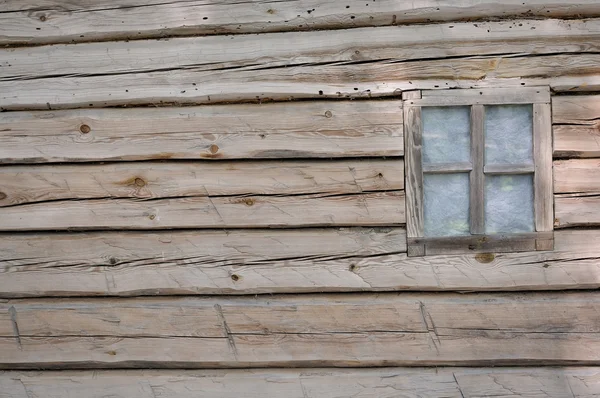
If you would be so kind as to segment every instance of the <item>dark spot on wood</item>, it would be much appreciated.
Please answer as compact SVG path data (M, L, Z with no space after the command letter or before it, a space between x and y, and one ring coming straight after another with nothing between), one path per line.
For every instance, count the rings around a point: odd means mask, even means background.
M233 275L232 273L231 278L234 282L236 282L241 278L238 275L234 274Z
M331 118L332 116L332 112L328 110L325 113L325 117L327 118Z
M0 200L6 199L7 197L7 196L4 192L0 192Z
M376 175L380 178L383 178L383 174L382 173L378 173L378 175Z
M117 355L116 354L116 352L112 350L111 351L107 351L107 354L113 356Z
M321 90L319 90L319 95L323 95L323 91Z
M349 267L349 269L351 272L355 272L357 267L355 264L351 264Z
M265 139L266 137L266 135L264 134L259 134L259 136L261 139Z
M475 256L476 261L477 261L480 263L488 263L492 262L495 258L495 254L493 253L480 253Z
M134 183L136 186L141 187L145 186L146 184L144 180L138 177L139 178L135 178Z
M109 260L109 264L112 265L116 265L118 263L118 259L114 258L115 257L110 257Z
M213 144L209 147L209 148L210 153L212 154L216 154L218 152L219 148L217 145Z
M149 217L150 220L154 220L156 216L154 214L150 214Z
M81 133L86 134L90 132L91 130L90 126L86 125L87 124L82 124L79 129Z
M275 14L276 11L273 9L269 9L268 8L267 13L271 14Z
M254 205L255 202L254 201L252 198L245 198L242 202L248 206L250 206Z
M41 22L45 22L47 19L48 18L44 15L41 15L39 18L39 19Z
M549 263L545 263L543 266L543 268L549 268L551 265Z

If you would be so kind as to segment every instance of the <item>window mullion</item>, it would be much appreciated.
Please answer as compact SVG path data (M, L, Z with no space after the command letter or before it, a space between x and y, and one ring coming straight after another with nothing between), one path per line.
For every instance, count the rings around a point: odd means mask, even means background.
M470 174L470 233L475 235L484 234L485 229L484 224L484 114L485 110L483 105L473 105L471 108L471 158L473 165Z

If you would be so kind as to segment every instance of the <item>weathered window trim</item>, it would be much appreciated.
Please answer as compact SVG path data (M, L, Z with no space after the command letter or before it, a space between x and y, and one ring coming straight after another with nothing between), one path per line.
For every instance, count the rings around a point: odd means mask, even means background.
M553 249L553 218L552 140L550 92L548 87L529 87L520 89L510 88L414 91L404 92L405 177L408 256L473 252L515 252ZM523 234L484 235L484 187L485 175L533 173L534 185L534 212L535 232ZM423 173L470 172L470 236L438 237L424 237L423 200ZM511 104L533 104L533 154L534 166L514 164L484 166L484 105L506 105ZM462 106L471 106L471 162L422 166L422 124L421 109L425 106Z

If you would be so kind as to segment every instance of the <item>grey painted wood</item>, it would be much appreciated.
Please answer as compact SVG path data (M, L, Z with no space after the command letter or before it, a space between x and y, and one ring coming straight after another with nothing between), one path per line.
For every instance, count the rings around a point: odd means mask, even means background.
M552 167L552 141L551 108L550 104L533 104L533 133L535 173L534 176L534 210L536 231L549 231L553 230L554 220L553 186Z

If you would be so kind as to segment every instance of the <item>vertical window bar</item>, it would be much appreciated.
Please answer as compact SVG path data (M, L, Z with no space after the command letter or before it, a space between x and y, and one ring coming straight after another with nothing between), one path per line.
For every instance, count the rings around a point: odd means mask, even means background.
M406 169L405 177L406 179L405 189L406 187L407 217L407 233L409 237L423 237L424 228L423 209L423 184L422 161L422 131L421 108L412 106L404 106L405 145Z
M554 222L553 205L553 189L552 162L551 107L549 103L535 103L533 107L534 162L535 166L534 183L534 214L536 231L541 232L552 231Z
M471 234L477 235L484 234L485 229L484 222L484 174L483 170L484 166L484 125L485 111L483 105L473 105L471 108L471 158L473 167L470 173L470 228Z

